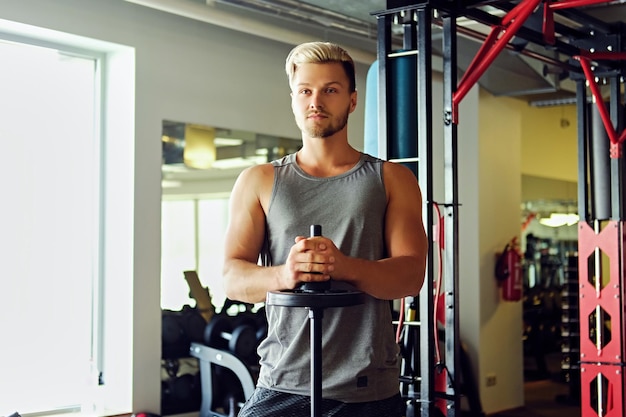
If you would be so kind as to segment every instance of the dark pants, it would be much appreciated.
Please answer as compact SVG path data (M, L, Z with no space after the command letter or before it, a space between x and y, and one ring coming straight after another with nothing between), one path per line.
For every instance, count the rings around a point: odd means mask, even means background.
M251 397L239 412L238 417L311 417L310 397L285 393L257 387ZM323 417L404 417L404 404L399 393L394 396L385 400L357 403L345 403L335 400L321 399L321 410Z

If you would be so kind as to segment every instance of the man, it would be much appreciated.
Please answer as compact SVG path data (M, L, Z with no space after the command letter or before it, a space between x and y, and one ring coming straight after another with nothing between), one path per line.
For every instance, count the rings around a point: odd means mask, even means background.
M286 65L295 120L302 133L302 149L277 161L248 168L240 175L232 191L229 228L226 233L224 275L227 298L250 303L264 302L268 291L292 290L304 283L330 280L333 289L359 291L366 294L365 303L357 306L325 309L323 322L323 401L321 406L324 416L402 416L404 411L399 390L399 348L394 337L389 300L417 295L423 283L426 260L427 240L421 217L422 207L421 193L415 175L404 166L380 160L357 151L348 142L347 122L357 103L354 63L346 51L334 44L314 42L296 46L287 57ZM308 311L303 308L267 306L268 336L258 347L261 368L256 390L238 416L308 416L310 408L310 356ZM307 237L310 224L321 224L323 237ZM260 257L272 263L259 264Z

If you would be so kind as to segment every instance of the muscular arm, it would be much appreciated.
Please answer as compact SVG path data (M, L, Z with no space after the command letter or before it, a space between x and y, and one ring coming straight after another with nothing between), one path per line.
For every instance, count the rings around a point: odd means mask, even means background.
M334 270L331 274L332 278L350 282L358 289L380 299L395 299L418 294L424 281L428 243L422 220L422 196L415 176L407 167L385 162L383 174L388 200L385 221L385 242L389 257L376 261L371 261L349 257L342 254L333 246Z
M229 214L229 224L226 232L223 277L225 292L228 299L252 303L265 301L266 293L270 291L292 289L301 282L328 280L333 266L328 260L328 256L315 250L320 244L323 251L324 245L296 236L285 265L266 267L258 265L258 257L263 244L265 233L265 217L273 184L273 168L269 163L246 169L238 178L231 194Z
M225 253L223 274L226 296L233 300L253 303L263 301L268 289L277 285L277 271L270 271L258 265L258 258L263 242L265 230L265 217L262 199L266 198L268 183L271 191L272 171L272 166L263 165L253 167L243 171L238 178L232 190L229 205L229 222L225 239Z

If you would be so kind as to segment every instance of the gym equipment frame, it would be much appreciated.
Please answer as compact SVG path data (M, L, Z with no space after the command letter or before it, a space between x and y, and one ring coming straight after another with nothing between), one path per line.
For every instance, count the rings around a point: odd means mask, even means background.
M402 392L417 403L421 417L433 416L436 410L450 417L460 415L460 380L458 227L459 223L457 128L460 102L505 48L540 61L577 81L579 164L579 261L581 344L581 395L583 416L624 416L625 366L624 321L624 260L625 236L623 219L624 201L624 166L622 150L626 134L623 130L623 110L621 96L625 71L625 23L619 22L609 24L596 19L577 8L609 2L605 0L438 1L387 0L387 9L376 13L378 29L378 124L380 143L379 157L388 158L390 130L389 122L391 98L389 69L393 60L400 56L416 55L415 90L418 107L405 123L414 123L417 131L417 173L425 200L424 222L429 233L429 260L424 286L419 296L419 375L403 375L402 384L410 387ZM433 238L430 233L433 224L432 93L433 24L442 28L444 95L444 204L445 253L443 283L445 310L445 365L435 363L434 347L433 270ZM590 211L589 206L599 188L594 185L590 169L587 82L593 95L610 142L610 221L600 231L604 218L597 216L597 207ZM461 79L457 84L457 37L459 33L484 42ZM486 35L456 25L460 16L491 27L491 32ZM608 79L610 94L610 112L606 110L596 78ZM392 25L402 26L402 46L393 50ZM610 276L608 282L602 281L602 269L601 252L610 259ZM614 335L609 339L604 328L605 317L609 315ZM596 276L588 277L589 257L595 259ZM532 50L527 44L545 47L545 55ZM597 324L592 332L588 325L591 321Z
M226 351L217 349L198 343L193 342L190 347L190 356L196 357L199 361L202 378L201 382L202 398L201 408L199 414L200 417L226 417L226 415L218 412L214 409L214 395L212 366L220 366L229 369L236 375L243 390L244 398L247 399L253 394L255 387L255 383L250 371L242 361L232 354Z

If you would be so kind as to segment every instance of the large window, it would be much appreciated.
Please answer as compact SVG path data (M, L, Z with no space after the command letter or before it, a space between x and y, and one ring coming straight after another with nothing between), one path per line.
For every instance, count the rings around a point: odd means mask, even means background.
M16 411L24 414L55 410L78 410L90 395L88 390L96 369L98 329L94 326L100 263L100 186L100 143L98 137L98 62L96 58L56 49L0 40L0 138L3 158L0 169L3 198L0 220L0 247L2 251L0 266L0 356L2 363L0 370L0 415L8 415Z

